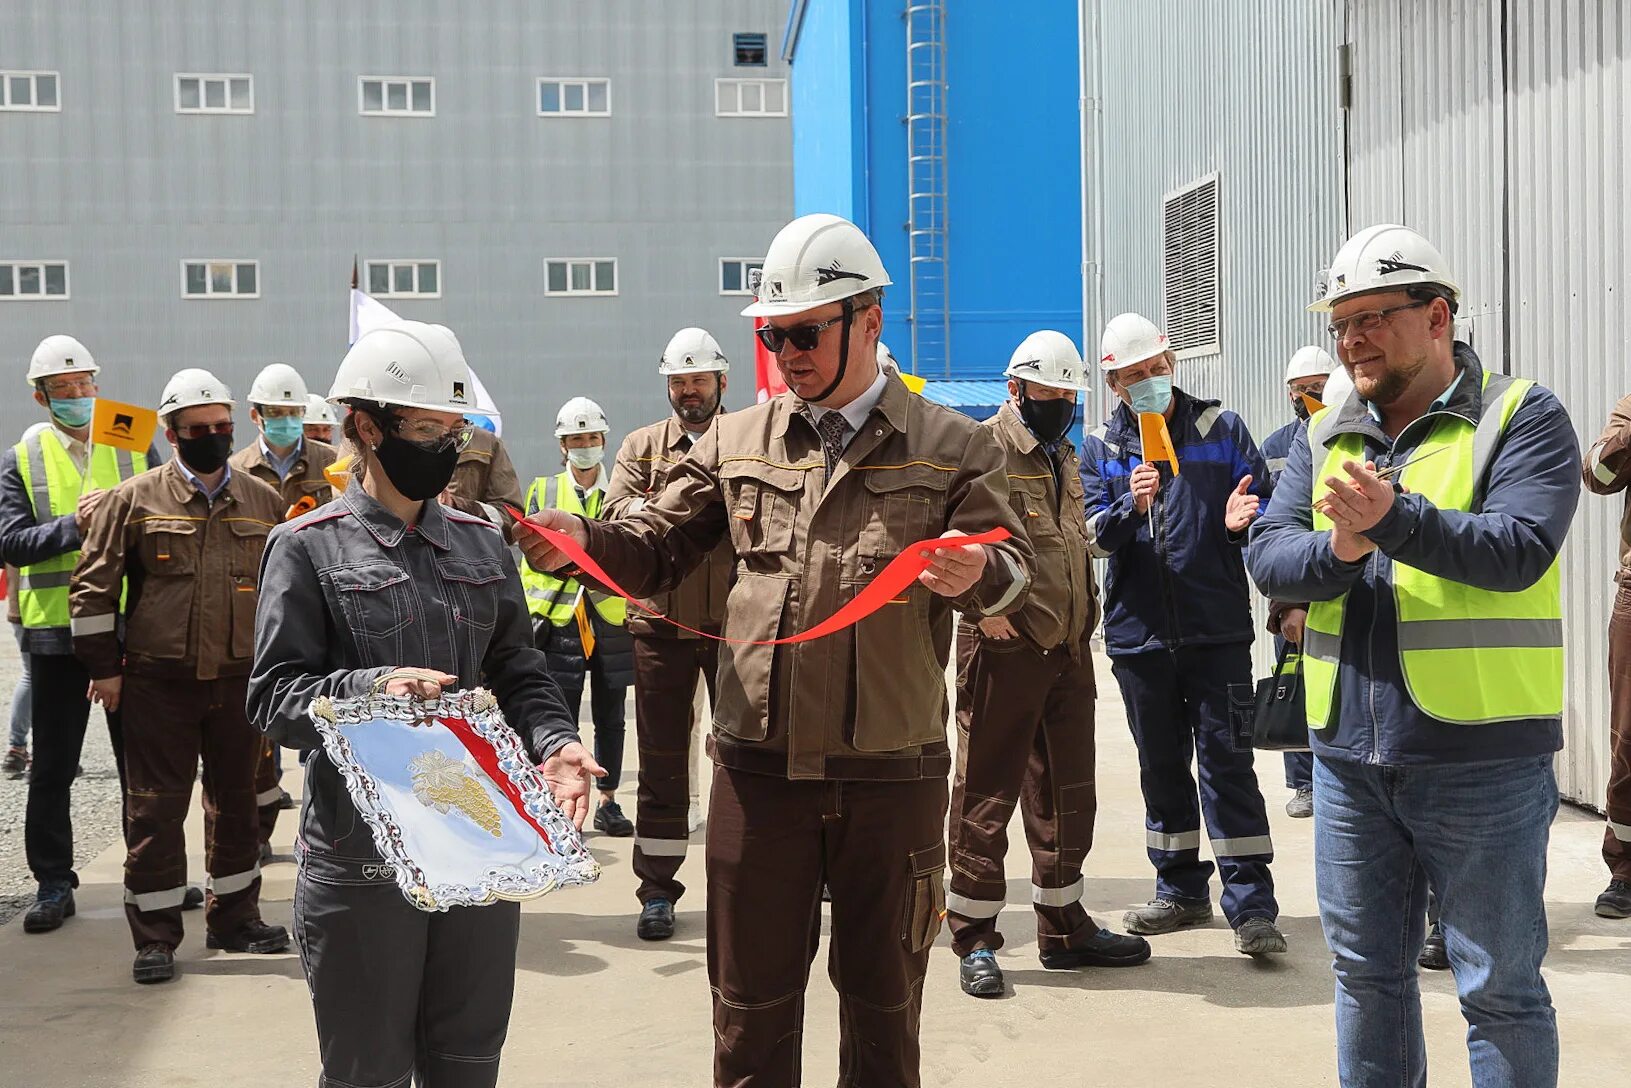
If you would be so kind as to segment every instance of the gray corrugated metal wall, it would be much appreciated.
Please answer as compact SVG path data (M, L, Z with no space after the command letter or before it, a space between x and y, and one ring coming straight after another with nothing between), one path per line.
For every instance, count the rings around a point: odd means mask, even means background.
M762 31L774 46L786 14L785 0L722 0L683 6L660 0L493 0L476 6L424 0L256 3L245 0L66 0L48 5L0 4L0 68L60 70L62 112L0 114L0 257L65 258L71 262L71 301L0 303L0 368L21 373L34 343L50 332L76 333L103 363L106 395L153 404L168 373L186 364L212 367L240 393L262 364L286 360L323 393L345 348L345 303L352 257L440 259L443 298L386 301L405 316L449 323L506 414L506 436L523 474L559 470L550 425L561 402L578 393L599 399L620 434L668 411L654 363L670 333L686 324L709 326L737 366L728 404L752 403L751 324L736 315L746 299L718 295L718 258L758 256L792 211L790 121L715 117L714 78L788 75L772 47L767 68L734 68L731 34ZM254 116L181 116L173 110L175 72L249 72L255 76ZM186 256L259 259L260 300L191 301L180 298L179 261ZM434 119L359 117L356 80L363 75L434 76ZM545 298L543 260L551 256L618 258L619 296L611 299ZM537 117L535 83L539 76L609 77L612 116L594 119ZM16 434L38 414L19 397L0 400L0 434Z

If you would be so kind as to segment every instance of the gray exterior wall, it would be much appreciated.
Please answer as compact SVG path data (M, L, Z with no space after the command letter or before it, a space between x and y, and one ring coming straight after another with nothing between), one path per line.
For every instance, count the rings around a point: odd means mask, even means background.
M440 259L442 298L384 301L403 316L449 324L505 415L505 437L523 476L560 470L552 419L569 396L593 396L611 416L613 440L668 411L655 361L673 330L694 323L714 331L734 364L730 406L752 403L751 322L736 315L747 299L718 294L718 258L759 256L792 212L790 120L715 117L714 78L787 78L777 54L785 0L544 0L250 3L246 0L68 0L52 4L0 4L0 68L59 71L61 112L0 114L0 258L68 259L70 300L0 302L0 368L13 370L16 396L0 399L0 435L16 435L40 413L24 395L22 376L34 344L51 332L76 334L102 363L104 395L154 405L167 375L184 366L210 367L240 395L266 362L291 362L323 394L347 345L347 297L353 257ZM176 72L252 73L256 111L251 116L181 115L174 110ZM183 300L180 260L191 257L258 259L260 299ZM434 118L383 118L358 115L359 75L435 77ZM620 291L615 298L545 297L545 257L616 257ZM611 117L538 117L536 82L541 75L610 79ZM769 43L767 68L735 68L731 34L762 31Z

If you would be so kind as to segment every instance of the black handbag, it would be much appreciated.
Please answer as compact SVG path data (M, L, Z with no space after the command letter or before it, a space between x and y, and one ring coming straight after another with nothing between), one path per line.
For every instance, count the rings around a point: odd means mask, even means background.
M1302 656L1289 641L1281 649L1273 674L1255 684L1232 684L1228 688L1229 708L1235 750L1307 751L1310 746L1303 679Z

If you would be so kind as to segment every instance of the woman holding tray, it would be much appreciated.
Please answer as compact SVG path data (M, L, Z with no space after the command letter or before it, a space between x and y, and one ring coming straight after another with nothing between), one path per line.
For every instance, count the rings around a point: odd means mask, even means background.
M341 1088L418 1084L427 1088L484 1088L495 1085L512 1002L519 918L515 902L422 912L406 900L307 713L315 699L383 694L436 699L446 690L488 686L568 816L581 828L590 803L589 777L605 774L581 744L561 695L533 641L519 576L500 532L490 523L439 504L468 433L469 377L461 347L447 328L402 320L360 336L341 363L329 400L350 408L343 425L353 450L351 485L340 498L275 530L265 550L249 701L250 718L278 744L316 750L309 762L298 852L294 931L314 1004L322 1066L320 1085Z

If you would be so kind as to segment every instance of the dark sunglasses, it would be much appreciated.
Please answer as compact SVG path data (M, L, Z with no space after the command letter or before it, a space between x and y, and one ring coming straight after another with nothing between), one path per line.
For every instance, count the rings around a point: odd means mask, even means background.
M230 435L234 433L234 424L230 421L211 424L195 424L182 426L174 428L178 437L185 439L195 439L211 435Z
M848 315L848 311L824 322L803 324L786 328L778 328L767 324L757 329L756 334L762 345L773 354L779 353L787 343L791 342L798 351L812 351L817 347L822 332L828 328L843 321Z

